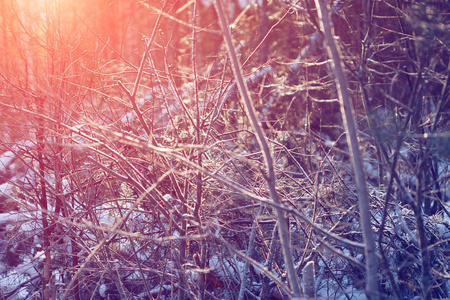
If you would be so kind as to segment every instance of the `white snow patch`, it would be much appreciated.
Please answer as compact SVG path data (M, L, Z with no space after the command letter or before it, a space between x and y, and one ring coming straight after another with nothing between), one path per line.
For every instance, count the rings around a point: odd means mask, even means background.
M245 263L236 259L236 257L232 258L228 258L220 259L216 256L213 256L209 261L209 266L216 271L217 275L224 280L228 280L232 277L239 278L241 273L245 271Z
M121 121L123 123L131 123L135 120L137 116L135 112L133 111L127 113L122 116Z
M11 195L11 189L9 183L4 183L0 185L0 196L3 195L7 197L10 197Z
M15 212L10 212L6 213L1 213L0 216L0 224L3 223L15 223L22 222L27 220L27 217L24 216L24 214Z
M101 284L99 288L99 293L102 298L106 298L106 292L108 288L107 288L106 284Z
M70 193L71 190L70 181L66 179L63 179L62 182L62 190L64 194Z
M353 300L365 300L367 299L366 295L364 291L358 290L348 289L346 292L349 297ZM348 299L346 295L343 294L336 298L338 300L346 300Z
M6 277L4 277L0 278L0 290L6 292L14 290L16 286L29 279L27 275L19 274L14 271L10 271ZM29 294L25 287L23 287L23 288L16 292L13 297L9 298L12 299L28 299Z
M163 286L159 286L151 290L150 291L151 294L157 294L162 290L171 290L172 288L172 286L170 285L161 285Z
M43 261L45 257L45 251L38 251L34 256L34 260L41 261Z
M17 266L14 270L17 274L27 275L31 277L33 277L38 275L40 274L36 271L36 267L37 267L34 261L30 261L29 259L26 259L23 263Z
M6 173L6 170L13 161L15 157L15 154L11 151L7 151L0 155L0 173Z

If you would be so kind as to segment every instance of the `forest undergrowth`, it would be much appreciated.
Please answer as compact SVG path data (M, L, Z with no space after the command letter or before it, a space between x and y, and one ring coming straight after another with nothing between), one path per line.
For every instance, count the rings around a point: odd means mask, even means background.
M233 1L105 1L37 1L35 6L17 0L1 2L0 121L0 299L411 299L444 299L450 297L450 211L450 135L449 131L450 73L450 5L445 1L352 0L346 1ZM344 70L345 91L336 70ZM349 122L355 125L355 140L350 138ZM349 104L350 118L343 113L346 99ZM360 211L365 197L368 210Z

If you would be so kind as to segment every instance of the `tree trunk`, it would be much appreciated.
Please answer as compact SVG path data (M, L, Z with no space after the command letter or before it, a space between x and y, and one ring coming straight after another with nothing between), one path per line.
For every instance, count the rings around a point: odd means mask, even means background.
M373 231L371 227L369 198L365 182L365 175L363 171L363 163L357 140L356 127L353 117L352 106L348 89L348 84L344 72L340 54L335 41L334 32L330 18L330 11L324 0L315 0L321 28L324 34L324 39L332 68L334 73L344 126L346 131L347 143L349 147L357 189L360 219L365 245L366 271L366 295L370 300L379 299L377 271L378 273L378 262L377 258Z
M272 201L277 204L281 204L281 200L276 189L275 178L275 174L273 166L273 161L267 141L266 137L258 120L251 99L247 84L243 77L242 68L238 59L232 42L231 35L220 0L216 0L215 5L226 44L236 82L248 117L255 134L258 143L263 155L266 169L265 178L270 191L270 196ZM281 208L277 206L276 210L279 227L278 227L280 239L287 276L289 280L291 291L291 299L300 299L301 295L301 291L293 259L290 240L289 219Z

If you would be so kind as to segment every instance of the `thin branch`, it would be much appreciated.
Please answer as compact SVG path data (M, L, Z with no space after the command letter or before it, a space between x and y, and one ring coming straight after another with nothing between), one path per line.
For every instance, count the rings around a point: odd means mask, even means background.
M275 175L273 166L273 162L267 141L261 125L258 120L252 103L248 87L244 78L241 66L237 58L234 46L232 42L231 35L220 0L215 0L215 6L225 40L233 71L240 93L244 103L247 115L256 134L256 138L263 154L268 174L266 180L269 187L271 199L275 203L280 204L281 200L276 190ZM301 296L301 290L297 274L295 268L291 250L289 229L287 220L282 209L277 208L276 210L279 223L279 235L286 269L292 291L292 299L299 299Z

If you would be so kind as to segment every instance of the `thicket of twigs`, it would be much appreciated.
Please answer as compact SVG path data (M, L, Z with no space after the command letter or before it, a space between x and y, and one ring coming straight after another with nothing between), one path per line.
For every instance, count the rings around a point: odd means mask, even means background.
M325 45L330 45L324 37L314 1L223 1L234 47L227 48L213 3L206 1L98 1L94 4L59 2L30 6L18 1L2 1L0 88L0 299L283 299L299 295L294 283L297 279L303 298L356 299L365 295L367 273L357 187L341 114L338 89ZM378 266L377 276L379 293L371 297L406 299L449 298L450 191L449 186L450 5L445 1L351 1L327 1L349 89L362 157ZM242 83L233 68L233 49L244 73ZM246 107L240 84L247 86L252 106ZM251 121L251 108L255 110L258 124ZM285 227L287 235L279 241Z

